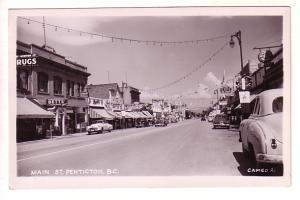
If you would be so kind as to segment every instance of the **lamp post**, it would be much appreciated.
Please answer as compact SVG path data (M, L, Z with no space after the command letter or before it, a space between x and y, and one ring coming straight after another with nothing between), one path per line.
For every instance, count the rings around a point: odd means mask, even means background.
M243 68L243 63L242 48L241 33L240 29L239 31L232 35L231 34L231 39L229 43L230 47L233 48L235 44L234 40L232 39L235 37L237 38L239 45L240 49L240 53L241 67L241 73Z

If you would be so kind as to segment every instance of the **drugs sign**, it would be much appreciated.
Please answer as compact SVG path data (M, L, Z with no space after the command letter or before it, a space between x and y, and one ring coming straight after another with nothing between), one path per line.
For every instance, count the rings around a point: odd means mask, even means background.
M21 56L17 56L16 63L17 67L32 66L38 65L37 64L37 56L29 55L19 55Z
M250 103L250 92L248 91L241 91L240 93L239 91L239 95L240 103Z

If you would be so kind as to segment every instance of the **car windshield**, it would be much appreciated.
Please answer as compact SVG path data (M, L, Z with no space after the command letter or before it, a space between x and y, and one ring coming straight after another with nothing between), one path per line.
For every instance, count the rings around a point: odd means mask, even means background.
M215 118L215 120L228 120L228 116L226 115L216 115Z
M272 105L272 109L274 113L282 112L283 110L283 97L281 96L282 97L277 97L277 98L273 100Z

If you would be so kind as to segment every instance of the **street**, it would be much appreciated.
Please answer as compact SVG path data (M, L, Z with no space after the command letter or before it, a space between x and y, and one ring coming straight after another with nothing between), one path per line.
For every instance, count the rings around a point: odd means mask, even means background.
M218 129L212 129L212 124L208 122L202 122L198 119L192 119L162 127L135 128L123 130L116 130L109 133L90 135L83 134L76 136L61 139L45 140L23 143L19 143L17 147L17 155L18 176L26 176L81 175L110 175L133 176L185 175L241 175L247 169L241 169L247 162L241 152L241 145L238 141L238 134L237 130Z

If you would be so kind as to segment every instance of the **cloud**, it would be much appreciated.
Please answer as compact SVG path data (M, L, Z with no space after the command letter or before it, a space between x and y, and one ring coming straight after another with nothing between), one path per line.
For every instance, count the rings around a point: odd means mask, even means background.
M204 77L204 81L208 83L208 84L213 86L217 86L221 85L221 80L220 80L211 72L210 72Z
M199 98L200 99L207 98L207 99L211 98L211 96L209 92L209 87L207 85L200 83L199 82L198 88L191 93L190 97L195 99Z

